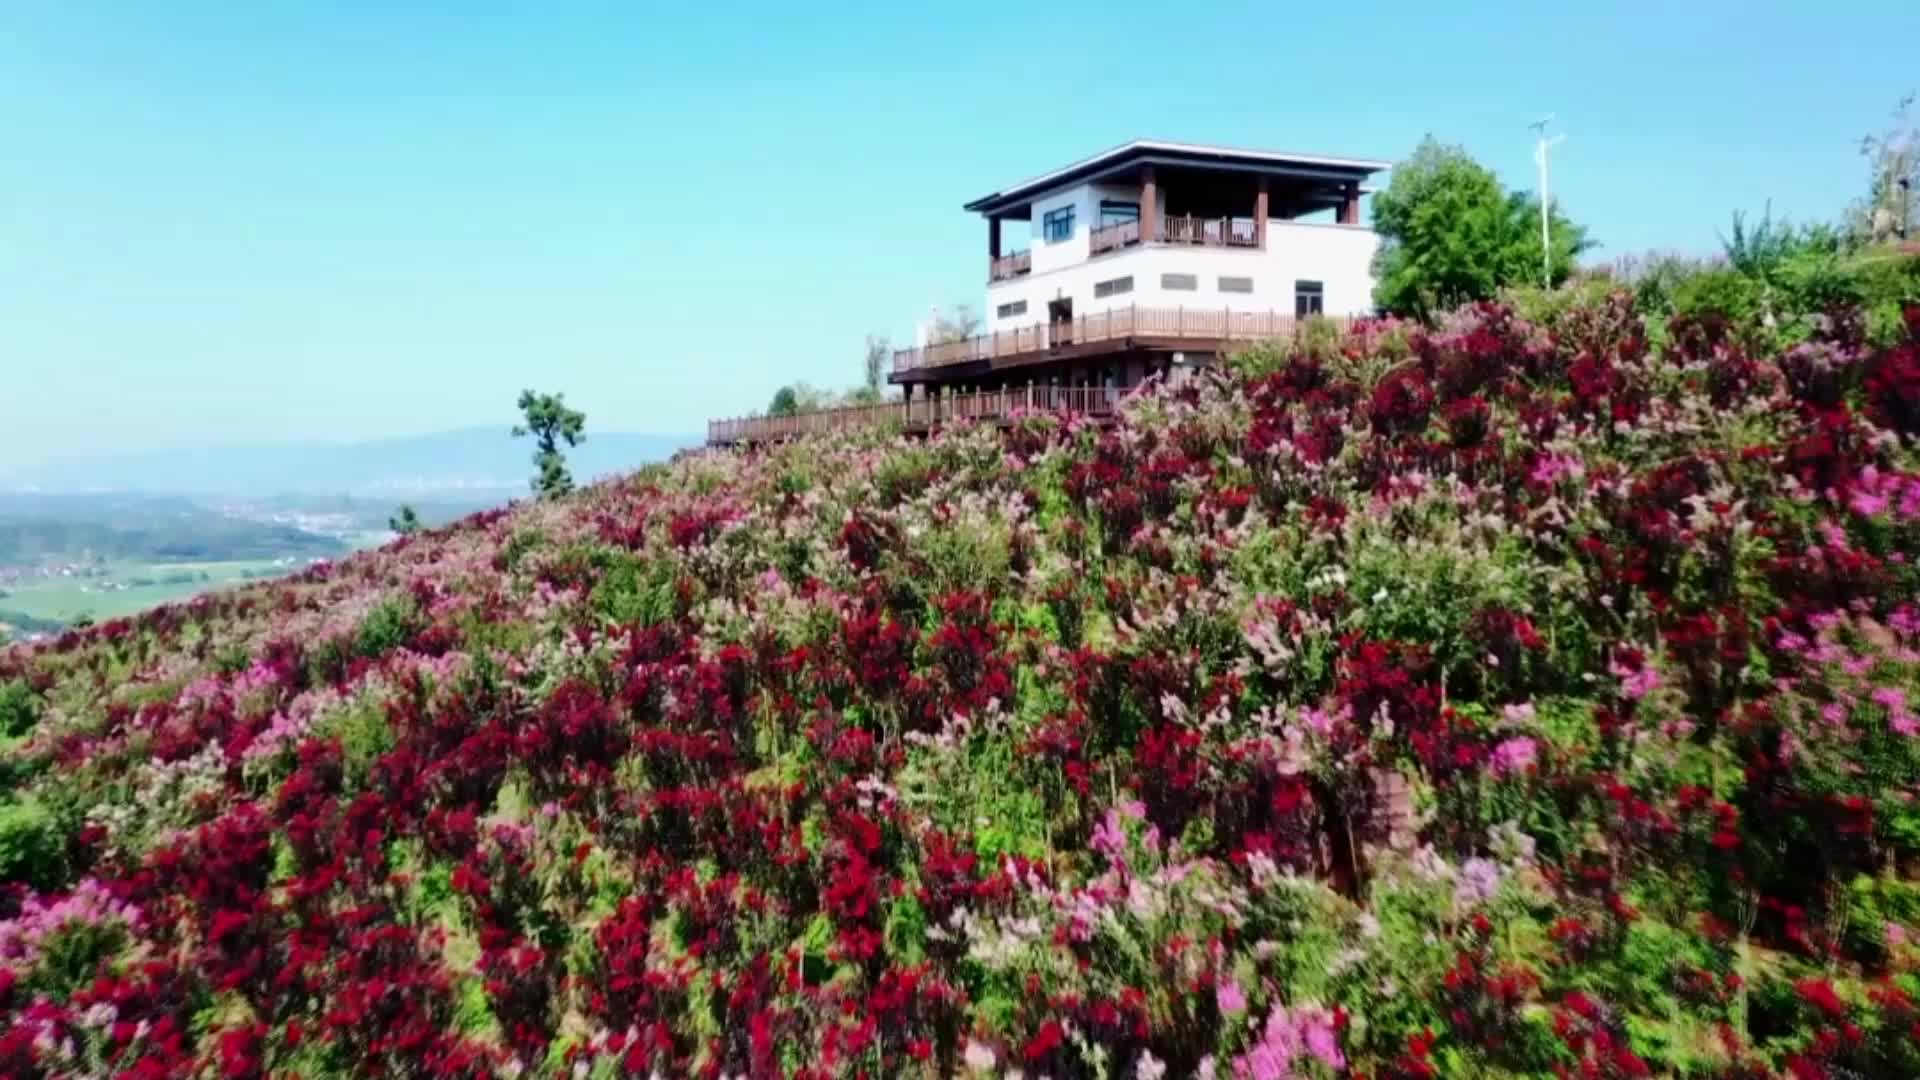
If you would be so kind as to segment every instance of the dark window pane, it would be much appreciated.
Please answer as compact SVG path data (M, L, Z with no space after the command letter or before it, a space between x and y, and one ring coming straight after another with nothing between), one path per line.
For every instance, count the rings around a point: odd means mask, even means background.
M1046 213L1043 218L1044 239L1049 243L1060 242L1071 238L1074 231L1074 207L1066 206Z
M1297 280L1295 284L1296 316L1304 317L1324 313L1324 288L1322 282L1313 280Z

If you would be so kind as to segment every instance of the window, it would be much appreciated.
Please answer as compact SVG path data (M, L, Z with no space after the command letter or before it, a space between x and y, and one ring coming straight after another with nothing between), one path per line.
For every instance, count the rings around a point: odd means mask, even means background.
M1251 293L1253 289L1253 282L1251 277L1239 276L1223 276L1218 279L1218 288L1221 293Z
M1055 243L1070 239L1074 232L1074 206L1069 205L1045 213L1043 217L1043 234L1046 243Z
M997 309L997 317L1004 319L1025 314L1027 310L1027 303L1024 299L999 305Z
M1094 288L1094 298L1103 298L1119 294L1131 293L1133 286L1133 280L1131 276L1128 276L1095 283Z
M1324 309L1324 289L1322 281L1298 280L1295 283L1295 312L1298 317L1322 314Z
M1161 286L1163 290L1174 291L1197 291L1197 275L1188 273L1163 273L1161 277Z
M1101 200L1099 208L1099 226L1127 223L1138 223L1140 216L1140 208L1137 202L1110 200Z

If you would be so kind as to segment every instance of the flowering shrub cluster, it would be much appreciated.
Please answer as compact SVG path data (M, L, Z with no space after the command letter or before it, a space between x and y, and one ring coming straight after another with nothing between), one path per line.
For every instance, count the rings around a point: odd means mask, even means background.
M10 721L0 762L0 1074L34 1076L1288 1077L1920 1076L1920 308L1903 345L1870 346L1842 312L1813 340L1769 356L1714 319L1675 320L1655 347L1623 297L1569 307L1541 326L1488 304L1423 327L1388 322L1132 396L1110 427L1040 415L915 441L870 432L690 458L562 499L490 513L287 579L150 611L0 656Z

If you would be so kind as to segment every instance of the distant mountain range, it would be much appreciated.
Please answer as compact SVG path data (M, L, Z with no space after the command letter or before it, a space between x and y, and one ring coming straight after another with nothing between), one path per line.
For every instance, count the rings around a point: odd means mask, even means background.
M81 458L0 474L0 490L25 491L257 496L284 494L335 494L397 499L408 497L510 495L526 492L532 446L528 439L514 439L505 426L463 429L436 434L347 443L318 442L246 445L119 454ZM566 452L575 480L581 483L667 459L678 450L700 444L700 436L589 432L583 444Z

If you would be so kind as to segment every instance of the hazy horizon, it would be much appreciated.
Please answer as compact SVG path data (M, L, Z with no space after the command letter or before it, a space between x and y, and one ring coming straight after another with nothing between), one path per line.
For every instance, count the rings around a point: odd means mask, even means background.
M516 492L524 489L530 471L531 441L512 437L509 425L464 427L445 431L367 439L299 439L86 453L0 469L0 493L113 493L256 496L280 494L343 494L367 498L425 497L435 493ZM571 471L581 483L668 458L675 450L700 444L699 433L589 432L583 442L567 451Z

